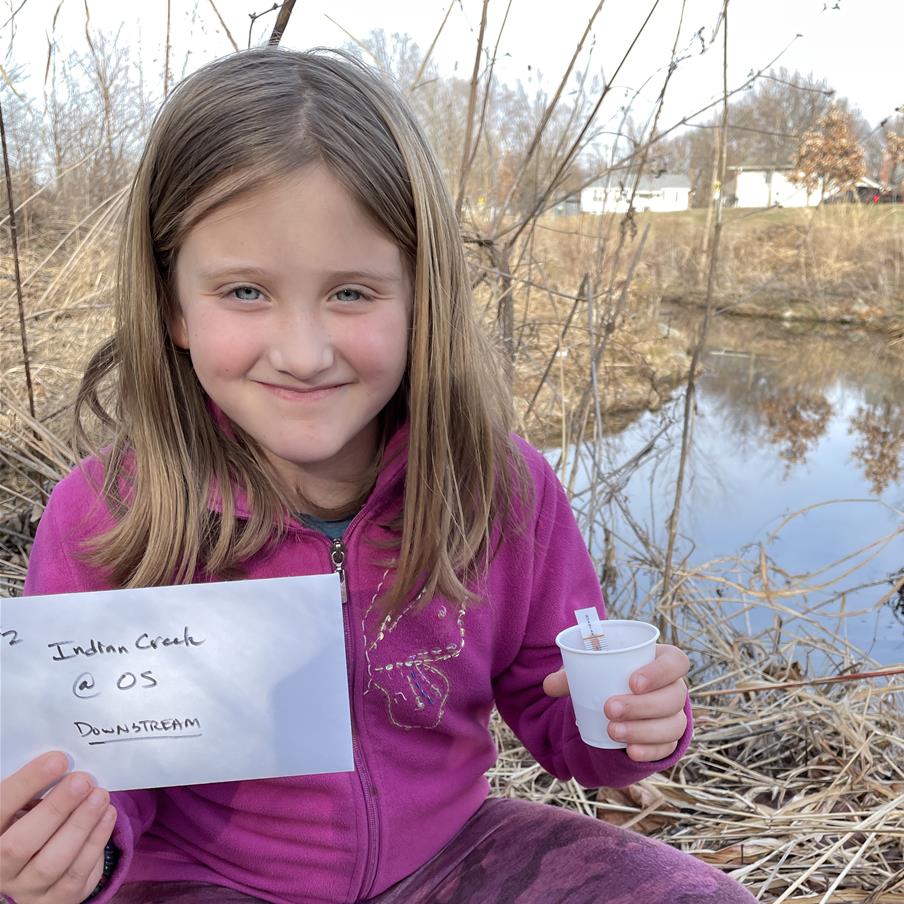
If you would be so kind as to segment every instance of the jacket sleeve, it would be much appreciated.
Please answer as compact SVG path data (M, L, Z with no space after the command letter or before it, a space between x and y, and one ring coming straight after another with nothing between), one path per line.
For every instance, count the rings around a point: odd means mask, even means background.
M85 539L109 526L109 517L104 506L82 471L75 471L54 489L38 527L30 557L23 596L29 596L111 589L111 583L101 570L88 564L79 551ZM118 813L112 840L120 852L120 860L113 875L101 894L91 900L97 904L105 904L121 886L129 868L137 841L153 821L156 813L156 794L152 789L111 793L111 802Z
M551 775L563 780L574 778L585 787L623 787L674 764L687 749L693 732L689 698L684 702L688 725L674 752L667 759L641 764L630 759L624 749L597 749L585 744L580 738L570 697L550 698L542 691L543 678L562 667L561 655L553 640L559 631L574 623L574 609L595 606L603 614L605 607L599 580L563 488L549 464L534 449L527 453L531 472L540 475L533 480L536 494L533 537L525 536L526 555L522 560L526 579L516 585L530 602L522 626L521 645L512 663L494 678L494 694L499 712L533 756Z

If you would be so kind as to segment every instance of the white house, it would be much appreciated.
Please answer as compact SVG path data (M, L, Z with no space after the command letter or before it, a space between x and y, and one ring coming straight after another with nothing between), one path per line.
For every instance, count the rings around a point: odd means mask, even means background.
M794 171L792 166L738 166L729 168L734 174L734 178L728 180L726 187L726 197L734 206L744 208L762 208L775 206L788 207L812 207L820 204L821 194L819 189L811 191L789 180Z
M689 205L690 182L686 177L665 174L658 176L643 176L637 184L637 190L634 194L634 209L640 212L647 211L659 212L687 210ZM609 213L623 213L627 211L634 187L634 177L624 180L614 175L607 180L590 186L581 191L581 211L594 214Z

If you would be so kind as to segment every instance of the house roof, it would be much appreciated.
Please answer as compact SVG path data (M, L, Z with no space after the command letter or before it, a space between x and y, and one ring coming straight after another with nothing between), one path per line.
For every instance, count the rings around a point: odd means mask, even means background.
M637 187L638 191L647 192L665 189L684 189L689 191L691 187L689 180L686 176L667 174L652 176L642 176ZM634 176L624 179L614 173L608 183L609 190L617 192L624 186L624 192L629 195L632 190L634 183ZM588 188L606 188L607 179L603 179Z
M869 177L863 176L854 182L854 187L863 187L875 190L880 190L882 186L879 182ZM834 192L838 194L838 191Z
M739 172L746 171L788 171L794 168L792 164L764 163L747 164L728 166L728 170Z
M742 172L760 172L775 171L788 172L794 169L793 165L778 164L746 165L732 166L728 167L729 170L739 173ZM867 176L863 176L856 181L855 185L877 189L881 188L880 183L873 179Z
M644 176L639 180L638 187L638 191L653 191L666 188L677 189L685 189L690 190L690 181L686 176L664 174L657 176Z

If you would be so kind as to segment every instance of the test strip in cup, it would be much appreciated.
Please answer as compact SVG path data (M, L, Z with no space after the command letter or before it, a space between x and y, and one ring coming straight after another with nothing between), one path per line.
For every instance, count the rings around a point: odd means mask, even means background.
M585 650L599 652L609 649L605 634L604 623L600 619L595 607L590 607L583 609L575 610L575 614Z

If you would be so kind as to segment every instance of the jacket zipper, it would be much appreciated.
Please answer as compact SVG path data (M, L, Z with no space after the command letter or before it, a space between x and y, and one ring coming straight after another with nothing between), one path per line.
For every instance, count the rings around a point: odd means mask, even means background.
M350 699L353 719L352 732L353 759L357 766L357 773L361 787L367 818L367 854L365 862L365 871L362 883L362 893L359 897L365 898L369 897L376 876L378 852L377 817L372 794L370 777L363 749L359 743L355 729L356 722L356 695L354 685L354 665L352 659L351 634L345 566L346 558L346 548L341 538L331 540L330 557L334 572L339 576L341 598L346 648L349 652Z
M346 549L341 539L337 538L331 541L330 556L334 572L339 576L341 601L344 607L348 601L345 568L344 566L346 554ZM346 640L348 641L349 637L349 629L347 612L343 610L345 617Z

